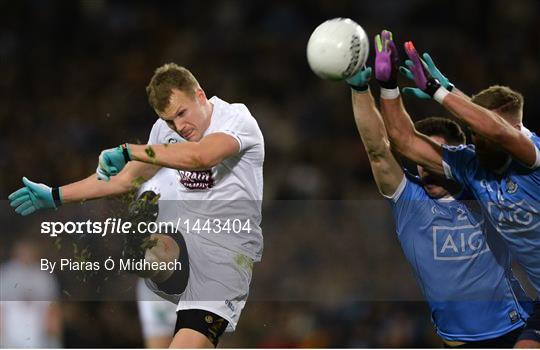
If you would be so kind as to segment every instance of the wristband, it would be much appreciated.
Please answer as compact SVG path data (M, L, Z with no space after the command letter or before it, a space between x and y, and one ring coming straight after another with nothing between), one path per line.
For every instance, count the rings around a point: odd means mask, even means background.
M400 93L399 88L388 89L384 88L381 87L380 92L380 97L383 99L395 99L399 97L400 95Z
M365 93L369 91L369 85L361 86L361 87L350 85L349 85L352 91L353 91L360 94Z
M398 84L397 83L397 79L392 79L388 81L383 81L377 80L380 87L385 89L389 90L397 88Z
M124 159L125 163L129 163L127 162L131 161L131 158L129 150L128 145L127 143L121 145L122 151L122 152Z
M59 187L53 187L51 191L53 200L56 206L58 206L62 204L60 189Z
M446 96L449 94L449 91L443 87L441 85L435 92L433 96L433 99L441 104Z

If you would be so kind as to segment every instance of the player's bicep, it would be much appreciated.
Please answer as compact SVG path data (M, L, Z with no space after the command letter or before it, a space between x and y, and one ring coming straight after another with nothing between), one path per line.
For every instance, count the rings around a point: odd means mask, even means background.
M501 140L501 147L515 158L528 167L532 168L536 168L540 167L540 152L536 146L529 137L516 129L512 128L507 131L503 136Z
M442 150L442 146L427 136L417 132L415 132L406 143L400 144L396 151L408 159L429 171L440 175L444 175Z
M240 141L235 137L223 132L217 132L204 137L199 142L199 151L198 151L201 164L203 164L207 167L215 166L225 159L239 152L240 150Z
M370 158L371 167L374 178L380 193L387 197L391 197L395 194L403 179L404 174L401 166L392 153L388 146L388 150L381 156Z

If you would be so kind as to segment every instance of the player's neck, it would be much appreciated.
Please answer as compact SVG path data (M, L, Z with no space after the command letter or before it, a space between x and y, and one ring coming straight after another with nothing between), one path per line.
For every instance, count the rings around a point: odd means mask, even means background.
M206 105L208 116L209 114L209 120L211 120L214 108L214 104L209 100L207 100L207 107Z

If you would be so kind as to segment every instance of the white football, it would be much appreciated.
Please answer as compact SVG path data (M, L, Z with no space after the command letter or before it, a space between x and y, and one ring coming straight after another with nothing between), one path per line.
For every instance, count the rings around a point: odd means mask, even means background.
M347 18L335 18L326 21L319 25L313 32L307 44L307 57L309 65L313 72L323 79L338 80L346 79L354 75L366 62L369 52L369 41L365 32L362 27L352 20Z

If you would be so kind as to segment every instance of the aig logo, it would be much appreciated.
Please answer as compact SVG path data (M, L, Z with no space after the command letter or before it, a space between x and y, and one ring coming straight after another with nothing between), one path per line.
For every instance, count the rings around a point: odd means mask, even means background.
M534 206L538 206L538 202L533 202L525 200L513 203L511 202L502 202L501 204L492 202L488 202L488 210L490 217L496 220L496 227L499 232L506 233L519 233L530 232L540 226L539 212Z
M481 229L481 225L471 226L473 225L465 225L467 226L449 227L433 227L433 244L434 260L463 260L470 259L478 255L489 251L489 248L485 241L485 238Z

